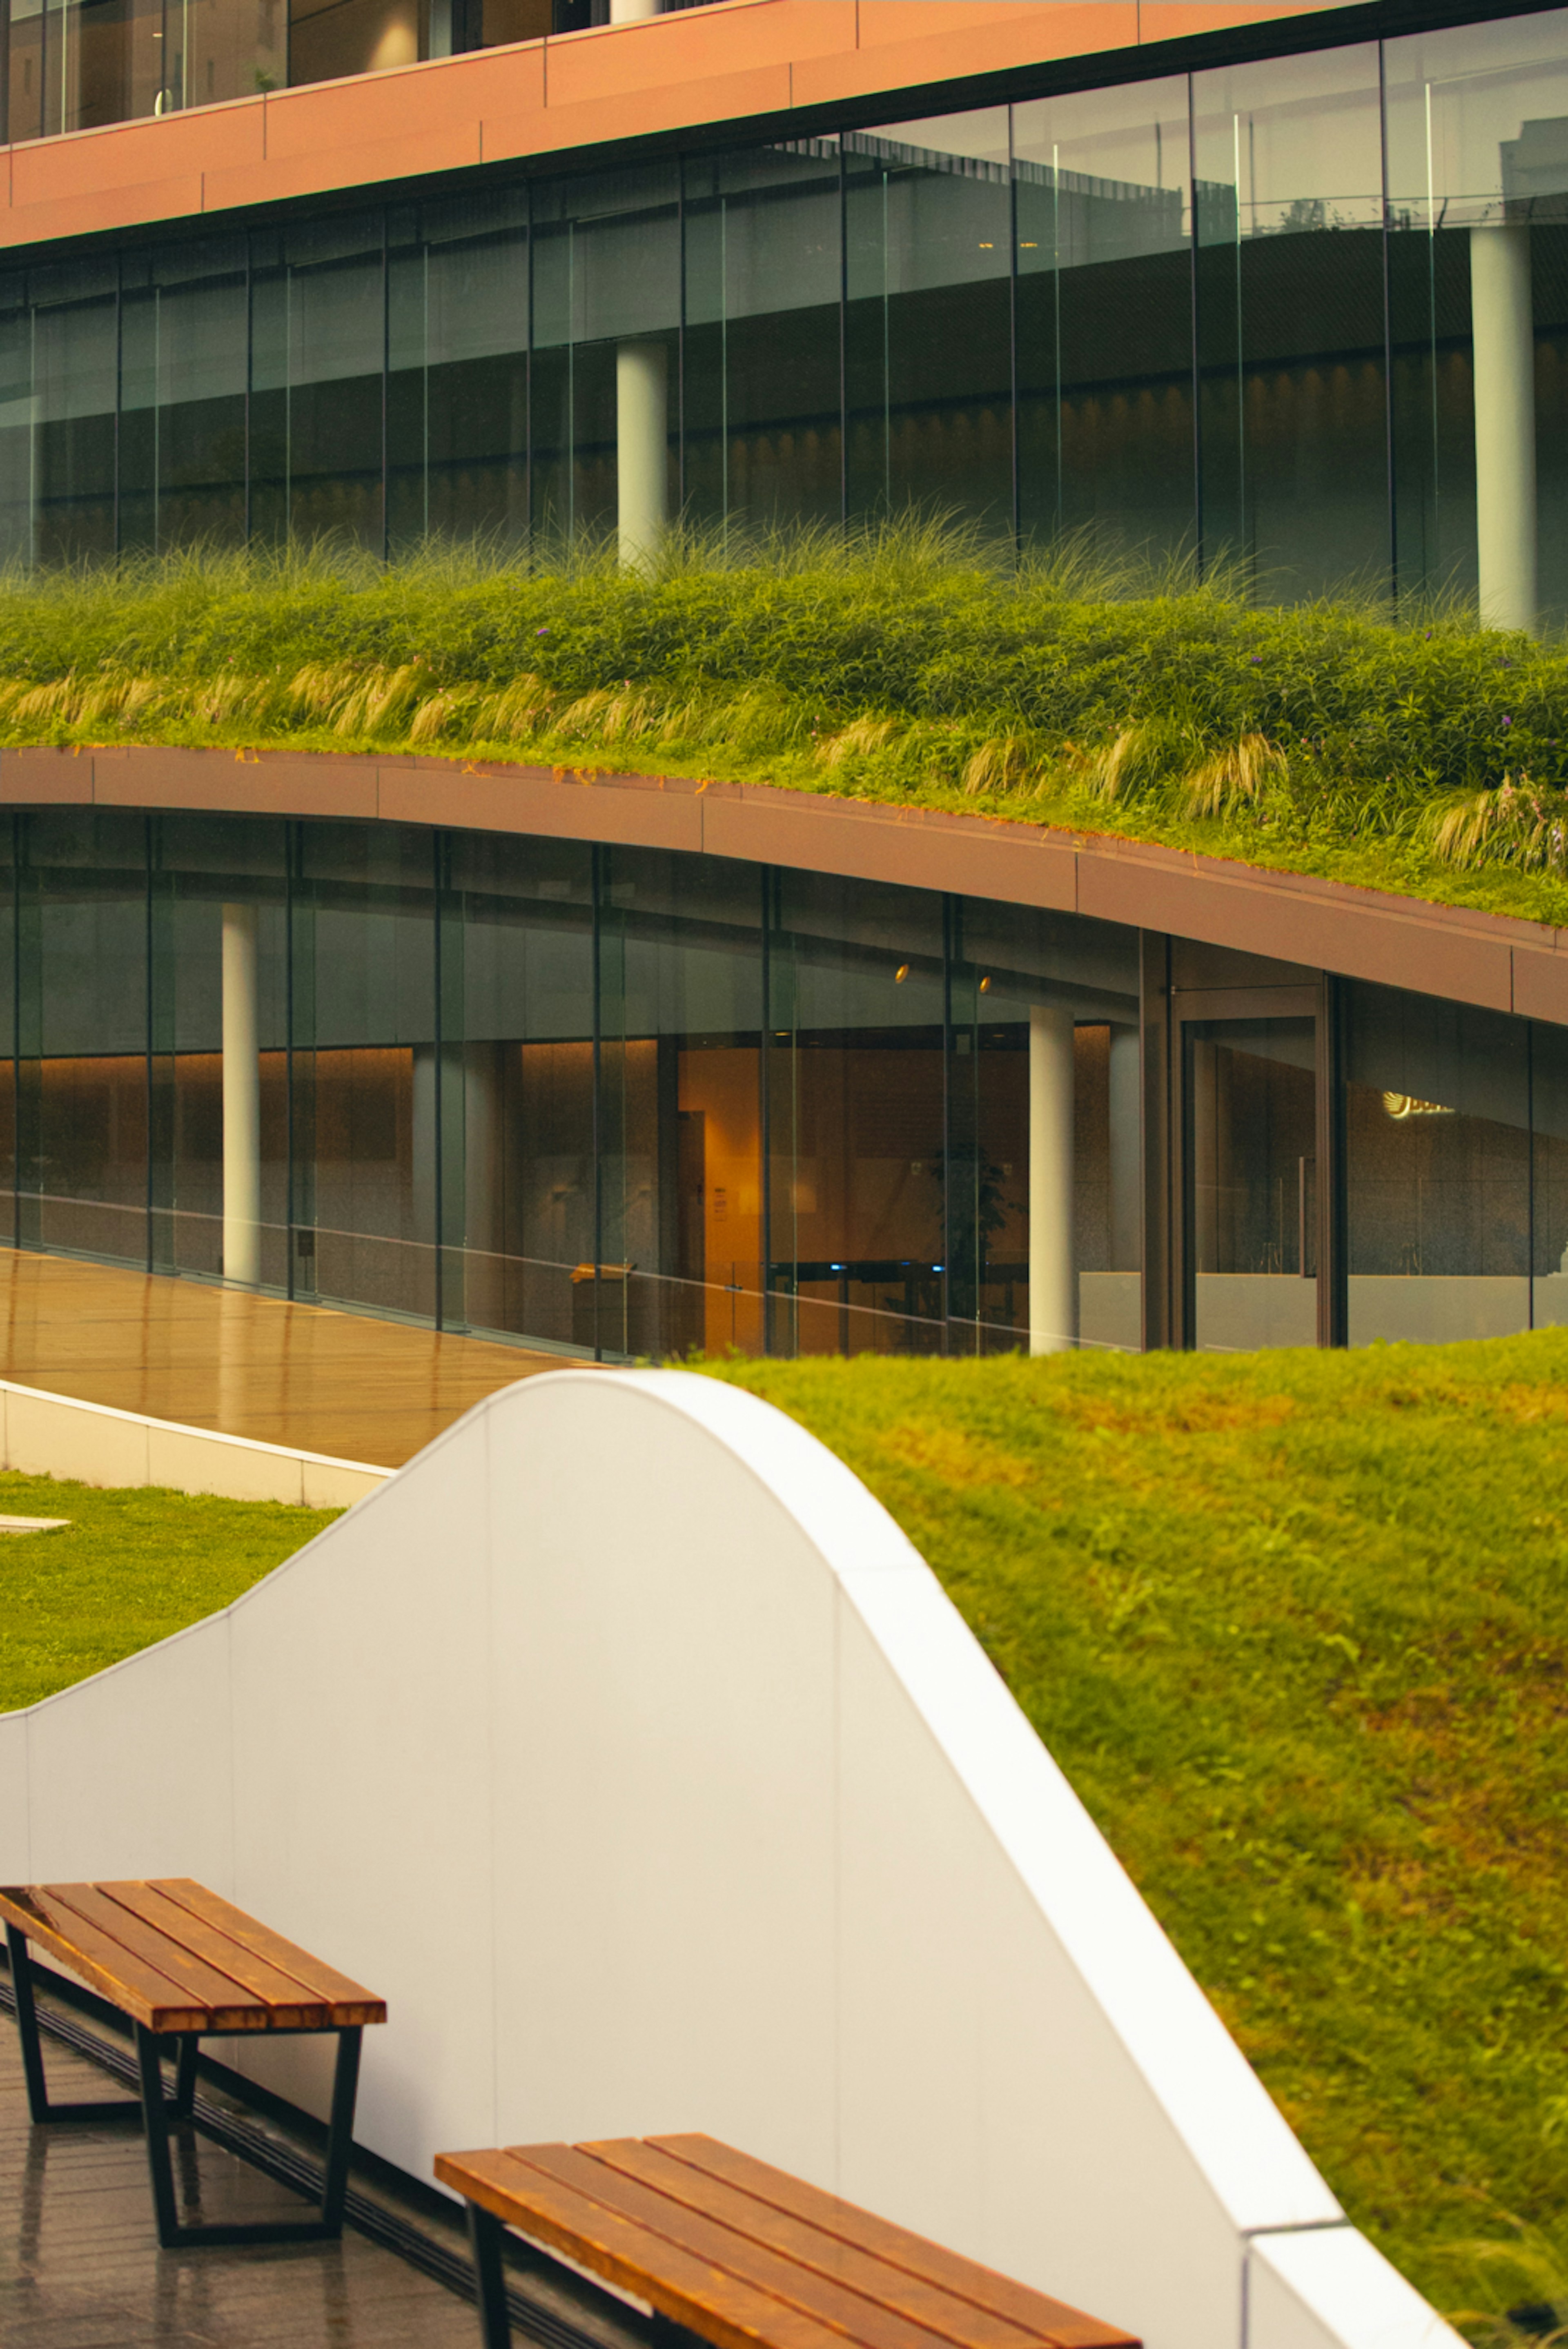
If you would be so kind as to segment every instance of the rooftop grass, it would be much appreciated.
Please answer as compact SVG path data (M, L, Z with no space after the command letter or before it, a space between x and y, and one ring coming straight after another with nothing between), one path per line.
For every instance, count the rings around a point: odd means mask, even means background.
M1507 1340L1327 1353L708 1364L802 1421L865 1478L929 1560L1355 2220L1445 2312L1478 2311L1476 2338L1525 2339L1499 2312L1522 2308L1539 2333L1568 2321L1568 1330Z
M1480 630L1457 605L1388 614L1355 598L1303 607L1270 607L1177 569L1158 579L1095 569L1078 549L1020 564L961 533L911 522L846 542L823 533L731 549L677 536L646 575L589 554L524 569L481 551L431 550L389 567L331 546L253 554L190 554L0 579L0 743L135 741L407 751L749 781L1135 837L1548 921L1568 923L1568 648Z
M69 1518L69 1526L47 1532L0 1537L0 1713L31 1704L225 1606L330 1523L337 1512L183 1494L159 1488L101 1489L68 1481L0 1472L0 1515Z

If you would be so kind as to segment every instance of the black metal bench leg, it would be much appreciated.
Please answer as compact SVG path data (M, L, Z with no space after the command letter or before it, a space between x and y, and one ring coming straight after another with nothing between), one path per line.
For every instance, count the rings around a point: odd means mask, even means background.
M504 2256L504 2229L503 2222L471 2200L467 2206L468 2227L477 2289L482 2349L510 2349L512 2335L505 2285Z
M200 2034L190 2033L181 2036L176 2075L176 2088L172 2107L173 2116L187 2121L193 2115Z
M138 2023L136 2035L149 2164L159 2242L164 2250L245 2244L317 2242L339 2239L343 2226L362 2038L360 2027L345 2028L339 2033L320 2215L296 2220L183 2223L179 2217L169 2138L170 2117L188 2116L195 2097L197 2036L181 2033L175 2098L171 2103L163 2094L161 2042L158 2035Z
M47 2090L30 1957L26 1936L14 1925L6 1924L6 1937L17 2030L31 2121L36 2124L67 2121L93 2123L135 2110L134 2100L121 2098L52 2104Z
M161 2247L172 2249L187 2231L179 2226L168 2134L168 2116L164 2095L159 2036L139 2022L135 2030L146 2144L157 2229Z
M321 2209L323 2223L332 2236L341 2234L348 2180L363 2031L358 2027L348 2027L339 2032Z

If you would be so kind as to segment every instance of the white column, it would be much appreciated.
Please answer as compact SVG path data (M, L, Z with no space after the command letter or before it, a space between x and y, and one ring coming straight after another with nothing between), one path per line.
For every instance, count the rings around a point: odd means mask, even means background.
M257 916L255 906L226 904L222 908L223 1247L223 1268L225 1279L254 1286L261 1278L260 1069L257 989Z
M1134 1271L1141 1267L1142 1184L1141 1060L1139 1030L1131 1025L1112 1025L1109 1037L1108 1071L1108 1110L1109 1267L1116 1271Z
M1472 227L1470 247L1480 616L1484 627L1534 630L1537 619L1537 552L1533 330L1529 229L1522 224Z
M619 562L626 568L640 567L655 554L667 527L668 369L665 346L656 342L630 341L617 346L617 436Z
M614 24L641 21L661 13L661 0L611 0L609 21Z
M1079 1331L1075 1244L1074 1154L1075 1112L1074 1024L1069 1012L1057 1007L1035 1007L1030 1009L1029 1259L1030 1352L1037 1355L1071 1348Z

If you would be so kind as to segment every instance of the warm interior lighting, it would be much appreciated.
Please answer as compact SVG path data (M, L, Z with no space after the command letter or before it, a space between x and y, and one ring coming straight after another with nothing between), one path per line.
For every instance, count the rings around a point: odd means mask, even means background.
M1397 1092L1385 1091L1382 1103L1390 1119L1399 1122L1419 1117L1448 1116L1455 1113L1450 1107Z
M895 972L895 984L902 984L909 975L909 966L906 963L900 965Z
M981 977L979 985L979 990L982 995L990 991L992 982L989 975Z

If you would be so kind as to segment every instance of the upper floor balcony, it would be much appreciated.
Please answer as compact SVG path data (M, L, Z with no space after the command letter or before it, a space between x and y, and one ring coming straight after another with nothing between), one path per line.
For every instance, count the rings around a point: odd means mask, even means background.
M8 141L20 142L171 113L295 86L377 72L451 56L662 13L660 0L4 0L5 38L0 47L0 109ZM703 0L662 0L663 8L701 5Z

